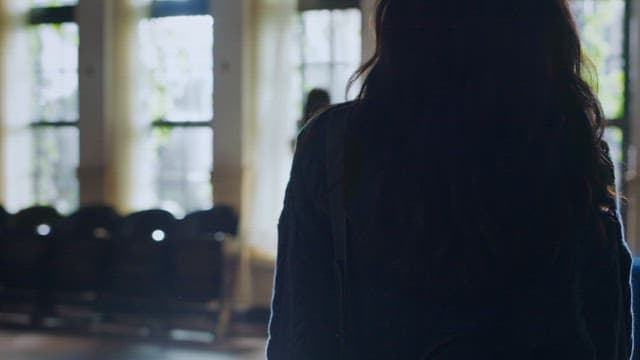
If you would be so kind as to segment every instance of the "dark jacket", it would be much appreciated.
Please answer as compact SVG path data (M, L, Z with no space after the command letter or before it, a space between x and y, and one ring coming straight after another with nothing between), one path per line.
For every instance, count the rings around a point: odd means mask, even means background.
M470 297L448 301L421 293L395 270L394 265L398 259L368 258L352 246L349 251L350 262L348 335L349 359L425 359L428 353L461 334L473 334L468 338L470 353L439 357L443 359L471 358L472 353L475 359L498 359L497 354L483 356L478 351L478 345L502 344L506 359L590 359L615 360L628 359L631 352L631 326L629 277L631 257L622 237L620 222L614 212L605 212L601 215L608 223L609 241L598 241L598 236L588 234L573 248L564 249L567 266L535 281L523 283L518 290L501 292L489 297ZM331 236L331 223L326 176L326 137L329 116L341 117L348 121L347 113L350 105L342 105L331 109L313 120L300 135L279 227L278 253L267 354L269 360L292 359L338 359L338 303L333 263L334 257ZM349 215L349 239L350 244L362 244L364 240L356 217ZM365 176L365 186L376 181Z

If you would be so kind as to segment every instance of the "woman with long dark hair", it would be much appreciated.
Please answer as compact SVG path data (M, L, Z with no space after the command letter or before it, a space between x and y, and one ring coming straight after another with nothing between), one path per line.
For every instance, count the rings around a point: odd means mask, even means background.
M364 84L358 100L330 108L313 120L300 136L280 224L277 268L267 354L270 359L629 359L631 349L629 272L630 259L617 214L612 166L603 137L604 118L599 102L583 77L585 73L580 41L566 0L379 0L375 21L377 42L375 55L357 72Z

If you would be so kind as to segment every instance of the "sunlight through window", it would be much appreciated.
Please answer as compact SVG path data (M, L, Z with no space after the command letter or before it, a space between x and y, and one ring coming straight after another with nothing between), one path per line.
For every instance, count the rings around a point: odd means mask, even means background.
M141 57L144 107L152 118L153 124L151 135L153 140L156 196L158 206L173 212L178 217L188 212L212 206L212 190L210 178L213 164L213 131L211 124L213 117L213 18L208 15L192 15L188 16L169 16L143 20L137 29L141 47Z
M32 73L31 90L32 94L30 144L31 151L30 170L32 193L30 203L56 206L59 211L68 212L77 207L79 200L79 186L76 173L79 164L78 97L78 64L79 30L76 24L56 10L61 6L74 5L77 1L41 1L32 1L34 8L39 7L38 12L32 12L28 29L30 54Z
M571 6L581 38L584 53L596 72L593 77L588 78L597 93L608 121L608 126L605 133L605 138L610 148L610 154L615 166L616 187L622 191L624 172L624 163L626 159L625 139L627 135L624 130L627 126L628 122L625 112L625 84L627 80L625 72L625 17L626 5L624 0L572 0Z

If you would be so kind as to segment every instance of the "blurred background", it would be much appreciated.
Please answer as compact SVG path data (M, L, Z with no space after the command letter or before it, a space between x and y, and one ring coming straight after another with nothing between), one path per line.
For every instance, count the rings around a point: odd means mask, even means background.
M0 354L5 359L263 359L277 239L276 227L293 154L296 133L314 109L353 98L359 90L357 82L347 91L350 76L373 51L370 21L376 0L0 0L0 206ZM640 233L638 162L640 103L640 3L634 0L571 0L571 4L586 52L598 76L590 76L609 120L606 134L616 166L617 186L627 200L620 203L630 246L636 251Z

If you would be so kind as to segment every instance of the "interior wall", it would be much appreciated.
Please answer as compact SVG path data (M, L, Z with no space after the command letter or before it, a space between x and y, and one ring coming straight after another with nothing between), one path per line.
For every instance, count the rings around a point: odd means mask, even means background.
M374 21L375 15L375 11L377 0L361 0L360 4L362 13L362 57L363 61L369 60L373 54L375 50Z
M214 170L212 175L214 190L214 202L227 204L239 209L243 208L243 189L246 185L245 177L249 167L247 153L246 134L249 128L251 85L251 46L253 42L251 36L250 11L251 2L247 0L235 1L212 1L212 8L215 15L214 70L215 83L214 88L215 106L214 133Z
M80 1L77 10L81 41L79 47L79 130L84 135L80 137L80 165L78 169L78 175L80 186L80 204L111 203L105 184L107 167L107 150L106 141L108 136L105 125L110 119L107 103L103 100L108 93L111 85L109 73L99 69L105 69L109 63L108 55L111 34L107 24L112 17L110 2L101 3L102 6L95 6L86 1ZM104 44L102 47L90 46L93 44Z

